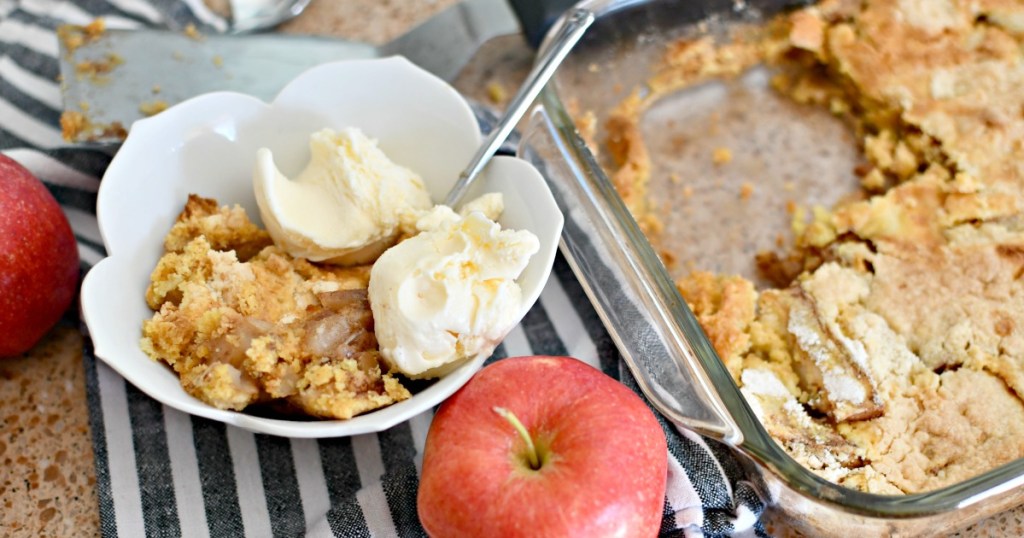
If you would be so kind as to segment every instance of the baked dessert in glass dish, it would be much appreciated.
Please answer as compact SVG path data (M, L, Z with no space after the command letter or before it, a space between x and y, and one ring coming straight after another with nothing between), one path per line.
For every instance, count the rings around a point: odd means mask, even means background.
M604 138L617 188L655 244L673 229L664 227L646 185L653 168L642 116L662 99L714 77L739 76L756 64L774 66L771 83L780 94L804 105L823 107L849 125L864 150L860 191L830 208L795 215L796 240L788 253L764 252L757 257L763 289L740 277L685 270L676 283L738 385L771 434L803 465L842 485L871 492L892 494L920 492L961 481L1024 455L1024 403L1021 399L1024 359L1024 257L1024 129L1020 22L1024 8L1003 3L883 2L826 2L778 18L760 29L734 33L731 43L719 44L709 36L679 39L668 46L655 74L607 115ZM729 166L733 152L723 147L709 157L715 167ZM755 175L736 198L749 198L759 179ZM682 190L690 178L683 172L677 179ZM664 257L674 259L671 247L665 247Z
M550 183L569 214L563 248L645 393L664 415L681 426L726 441L750 457L770 497L794 525L813 534L842 529L906 534L944 532L1019 503L1024 451L1017 367L1021 359L1022 228L1021 93L1015 89L1021 70L1020 5L1000 2L826 2L778 15L782 2L641 3L589 2L602 15L544 98L546 117L527 137L557 180Z

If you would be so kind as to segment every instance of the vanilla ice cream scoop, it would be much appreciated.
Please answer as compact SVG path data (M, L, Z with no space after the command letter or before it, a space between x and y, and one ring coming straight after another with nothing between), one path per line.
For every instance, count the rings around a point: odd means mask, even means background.
M371 269L369 295L379 347L383 358L396 370L410 377L438 377L466 359L482 353L490 353L518 321L522 305L522 292L516 281L539 246L538 238L529 231L504 230L480 211L472 211L462 217L446 206L438 206L421 217L416 225L422 233L405 240L384 252Z
M310 139L311 159L306 168L291 181L277 169L269 149L258 150L254 178L256 199L263 221L275 243L293 256L320 262L344 265L369 263L394 243L400 233L415 222L416 217L431 207L430 197L421 178L414 172L391 161L373 140L354 127L338 131L324 129L313 134Z

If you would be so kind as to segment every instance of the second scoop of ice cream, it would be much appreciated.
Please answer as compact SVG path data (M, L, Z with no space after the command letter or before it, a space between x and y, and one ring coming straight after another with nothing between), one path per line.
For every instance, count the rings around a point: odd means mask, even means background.
M437 377L468 358L492 351L519 319L522 307L522 292L516 280L539 248L538 238L529 231L502 230L485 212L501 211L500 197L476 200L482 210L475 210L471 202L460 216L445 206L437 206L417 222L420 233L387 250L373 266L370 277L369 294L377 338L383 358L395 369L410 377Z
M323 129L310 136L311 160L305 169L292 181L277 169L270 149L259 149L254 176L255 194L263 221L275 242L293 256L320 262L344 265L369 263L394 243L401 232L413 224L418 215L432 206L430 197L421 178L414 172L391 161L371 138L355 127L338 131Z

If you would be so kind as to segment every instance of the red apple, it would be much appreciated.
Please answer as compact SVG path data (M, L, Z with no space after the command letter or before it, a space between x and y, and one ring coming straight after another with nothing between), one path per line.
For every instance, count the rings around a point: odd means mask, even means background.
M568 536L655 536L660 528L667 477L667 448L665 435L649 407L628 388L579 360L565 357L520 357L501 360L481 370L441 406L433 420L427 436L418 497L418 517L428 534L435 537L483 536L563 537ZM531 454L536 454L537 464L531 463Z
M0 357L14 356L29 350L60 318L71 302L77 289L79 261L76 242L67 219L57 202L43 184L26 169L8 157L0 154Z

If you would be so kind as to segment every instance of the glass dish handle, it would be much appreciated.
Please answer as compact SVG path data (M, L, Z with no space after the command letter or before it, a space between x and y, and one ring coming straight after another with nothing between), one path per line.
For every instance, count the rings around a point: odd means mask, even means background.
M670 277L612 185L584 146L570 118L565 114L552 113L558 106L538 106L531 117L519 148L520 157L532 162L546 178L565 218L560 248L596 309L627 365L652 405L674 424L737 445L743 440L740 430L724 405L712 381L732 383L731 379ZM542 95L542 102L550 99L550 86Z

